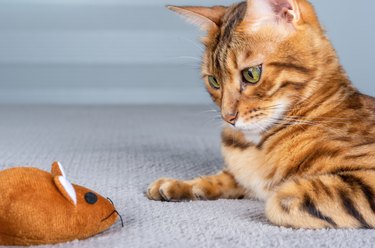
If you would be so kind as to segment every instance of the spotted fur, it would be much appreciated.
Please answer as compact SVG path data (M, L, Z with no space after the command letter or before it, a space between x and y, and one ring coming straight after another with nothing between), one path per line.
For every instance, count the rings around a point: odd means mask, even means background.
M361 93L353 86L339 62L337 55L319 22L312 5L306 0L248 0L217 11L213 8L201 7L170 7L179 14L188 8L192 13L191 18L201 18L208 36L202 40L205 47L202 64L202 72L207 90L225 118L236 113L235 123L226 124L222 132L222 151L225 162L225 171L218 174L189 181L161 179L150 186L148 193L150 199L161 200L206 199L253 197L266 201L266 215L271 222L277 225L299 228L375 228L375 99ZM241 70L262 64L262 77L256 84L247 84L242 80ZM210 86L208 76L214 76L221 85L220 90ZM214 13L216 22L212 21ZM183 13L189 19L189 14Z

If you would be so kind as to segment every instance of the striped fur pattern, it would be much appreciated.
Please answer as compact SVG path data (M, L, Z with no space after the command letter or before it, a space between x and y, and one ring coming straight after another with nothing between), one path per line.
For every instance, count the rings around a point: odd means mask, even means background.
M187 200L252 197L266 201L266 217L276 225L299 228L375 228L375 100L354 88L344 71L332 46L318 20L311 4L305 0L250 0L219 10L213 22L214 9L205 7L189 7L189 11L200 14L191 17L204 22L207 35L203 40L206 49L203 57L202 72L208 92L221 111L222 116L236 112L235 122L224 126L222 133L222 151L225 162L225 169L216 175L203 177L188 181L169 179L161 179L149 186L148 195L149 199L172 201ZM244 83L241 74L244 69L262 64L261 80L255 84ZM220 87L212 87L209 80L210 75L215 77ZM170 7L179 14L186 7Z

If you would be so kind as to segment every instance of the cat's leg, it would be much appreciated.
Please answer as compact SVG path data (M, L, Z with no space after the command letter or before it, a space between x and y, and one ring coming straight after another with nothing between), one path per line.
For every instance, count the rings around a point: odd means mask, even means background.
M286 182L278 188L266 202L266 217L273 223L277 225L298 228L373 228L375 227L375 171L358 171L356 172L347 172L334 175L327 175L308 178L299 178Z
M193 180L185 181L173 179L163 178L156 181L149 186L147 193L148 198L154 200L169 201L192 200L213 200L221 198L232 199L244 198L246 192L235 180L235 179L231 173L223 171L215 175L200 177Z

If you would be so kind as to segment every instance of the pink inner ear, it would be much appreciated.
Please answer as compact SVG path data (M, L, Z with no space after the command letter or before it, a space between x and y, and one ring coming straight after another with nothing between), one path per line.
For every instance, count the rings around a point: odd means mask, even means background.
M290 1L284 0L274 0L271 2L274 12L276 13L280 13L285 8L291 10L292 10L292 5L288 2Z
M292 22L294 17L291 13L292 10L293 12L293 7L288 0L273 0L271 1L273 12L279 17L283 19L289 21L287 22Z
M289 23L293 21L294 17L291 13L290 10L291 9L287 9L285 8L282 10L281 17L284 19L288 22L289 22Z

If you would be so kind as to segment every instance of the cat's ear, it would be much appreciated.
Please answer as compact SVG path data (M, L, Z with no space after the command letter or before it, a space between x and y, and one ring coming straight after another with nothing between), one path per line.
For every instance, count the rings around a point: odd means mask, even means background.
M280 23L291 24L295 27L302 23L300 8L298 2L300 0L247 0L247 12L246 17L247 21L251 24L253 29L255 29L265 24L274 23Z
M189 22L198 26L205 31L215 28L220 27L222 18L225 14L227 7L221 6L206 7L196 6L167 6L167 8L179 14L185 18Z

